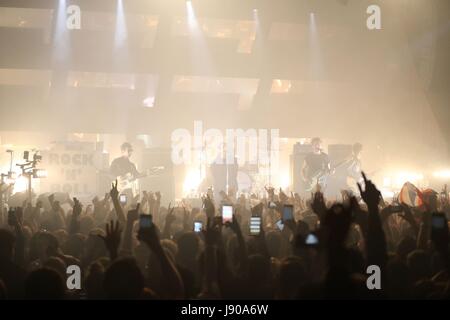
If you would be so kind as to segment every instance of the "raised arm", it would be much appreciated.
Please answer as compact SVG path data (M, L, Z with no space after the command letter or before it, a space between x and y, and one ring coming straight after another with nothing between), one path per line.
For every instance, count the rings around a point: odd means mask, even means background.
M180 275L176 268L172 262L167 256L162 246L161 246L159 238L157 234L155 225L153 223L152 226L148 228L141 228L138 233L138 239L146 244L155 255L158 260L160 264L163 278L164 287L164 292L162 292L162 297L165 299L184 299L184 286Z
M160 223L162 222L161 219L160 213L161 197L161 193L158 191L156 191L154 196L154 201L152 207L151 214L153 215L154 219Z
M125 215L119 201L119 192L117 186L118 183L117 178L115 182L116 183L112 183L112 187L110 193L111 199L118 219L121 224L125 224L126 220Z
M239 265L238 272L242 275L246 274L246 273L248 266L248 257L247 248L241 229L239 225L238 220L236 215L233 215L233 219L231 223L229 223L229 225L231 229L236 235L238 243L238 255Z
M325 215L327 211L327 209L323 195L323 193L319 191L316 191L312 196L311 208L316 215L318 216L318 220L322 222Z
M111 262L117 259L118 255L118 249L120 245L121 239L121 235L122 229L121 231L120 225L118 221L114 222L112 219L109 224L106 224L106 236L98 235L98 237L102 238L109 253Z
M387 261L387 252L386 241L379 212L378 206L381 199L381 193L372 182L373 181L367 179L364 173L362 173L365 184L365 189L363 192L361 185L358 184L362 199L364 200L368 207L367 243L366 242L367 254L367 263L370 265L377 265L381 268L385 266Z
M168 211L165 219L164 230L163 228L162 238L165 239L170 239L171 233L171 228L172 224L176 219L174 212L174 209L176 208L171 208L171 206L169 203Z
M78 232L80 228L79 216L81 215L82 210L82 206L78 199L73 197L73 201L74 203L71 218L69 226L69 234L74 234Z
M124 255L132 255L132 239L133 229L135 221L137 221L139 217L140 204L138 203L135 209L131 210L128 211L126 225L124 235L124 240L123 242L122 251Z
M220 227L216 224L213 223L212 218L208 217L206 227L203 231L205 241L204 262L204 267L205 271L202 280L202 285L201 290L199 297L204 299L219 298L221 295L219 283L218 278L218 259L219 245L221 236Z
M14 262L19 265L23 267L25 266L25 237L23 232L22 223L23 223L22 218L23 218L22 213L22 209L23 208L20 207L16 208L16 214L12 216L12 219L11 224L13 225L14 229L15 237L16 235L15 247Z

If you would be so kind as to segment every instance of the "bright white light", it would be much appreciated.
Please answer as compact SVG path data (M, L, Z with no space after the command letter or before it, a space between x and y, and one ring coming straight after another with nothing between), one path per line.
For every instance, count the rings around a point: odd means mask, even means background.
M48 172L46 170L42 169L35 169L34 174L33 173L34 178L44 178L48 177Z
M315 15L314 13L310 13L310 32L314 33L317 32L317 27L316 22ZM318 35L314 34L312 36L316 37Z
M154 96L150 96L146 98L143 101L143 106L146 107L150 108L154 107L155 98Z
M314 13L310 13L310 26L313 31L316 31L316 26L315 15Z
M381 192L381 193L384 199L386 199L393 198L395 194L393 191L387 189L383 189L382 187Z
M405 182L409 182L415 184L423 180L424 176L420 173L407 171L399 171L394 174L393 179L393 186L396 187L402 187Z
M28 186L28 180L27 178L23 176L19 176L16 180L14 186L13 193L21 192L25 192L27 190Z
M117 5L116 19L115 40L115 46L116 48L124 46L126 42L127 36L127 29L126 25L124 9L123 4L123 0L118 0Z
M450 169L448 170L443 170L434 172L433 175L434 177L442 179L449 179L450 177Z
M325 71L324 68L324 61L321 48L320 39L316 17L314 13L310 13L309 26L309 57L310 55L309 67L310 77L315 80L321 79Z
M197 20L196 19L195 12L193 6L192 1L186 1L187 18L189 27L192 29L196 29L198 26Z
M202 178L201 173L199 169L191 169L187 171L183 185L183 193L185 196L191 193L196 193L201 182L202 182Z
M66 11L66 0L59 0L59 1L56 13L56 20L54 32L53 37L53 55L54 59L58 62L63 62L68 57L69 51L68 31L66 25L67 14Z
M280 187L283 189L287 189L290 185L290 181L289 172L283 172L280 177Z

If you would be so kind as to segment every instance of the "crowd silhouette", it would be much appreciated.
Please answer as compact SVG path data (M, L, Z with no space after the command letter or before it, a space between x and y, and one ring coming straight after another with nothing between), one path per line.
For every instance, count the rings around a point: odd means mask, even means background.
M213 199L211 195L204 196L202 208L191 207L189 203L165 207L161 206L161 193L146 192L126 205L120 203L117 185L113 184L110 193L92 200L92 205L83 206L78 199L68 196L64 201L70 204L71 209L65 212L61 201L55 199L54 195L38 197L34 206L26 201L22 207L4 209L0 222L0 299L276 299L449 299L450 289L447 218L450 214L449 195L432 194L421 207L410 207L395 200L385 202L376 186L363 174L364 182L359 187L360 194L356 196L343 191L341 201L327 201L320 189L307 198L295 194L287 195L281 189L267 188L265 198L221 192L221 199ZM68 266L79 265L81 272L81 289L69 289L66 283ZM380 271L378 288L368 288L369 266L377 266ZM222 224L219 208L224 204L233 205L233 221ZM261 217L261 229L258 235L249 235L249 217ZM294 206L294 219L283 220L283 207L288 204ZM149 226L141 226L142 214L151 215ZM202 222L202 230L196 232L193 228L194 222Z

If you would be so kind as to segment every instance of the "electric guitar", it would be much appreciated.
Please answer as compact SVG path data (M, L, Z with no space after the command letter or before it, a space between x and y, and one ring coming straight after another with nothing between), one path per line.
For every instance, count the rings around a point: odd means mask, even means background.
M324 190L326 188L327 180L329 173L326 172L321 170L313 175L310 176L305 182L305 192L309 192L313 191L318 185L320 188L320 190Z
M322 191L327 187L327 182L329 177L333 175L336 171L336 169L337 169L349 161L351 159L345 159L337 164L332 168L330 170L326 169L320 170L313 173L308 176L306 181L305 182L305 190L306 192L310 192L314 190L318 185Z
M116 177L118 183L117 184L118 191L121 192L122 190L131 189L133 193L133 195L135 195L139 194L139 187L138 180L147 177L156 176L160 171L164 170L164 167L153 167L151 168L146 170L138 175L134 175L130 173Z

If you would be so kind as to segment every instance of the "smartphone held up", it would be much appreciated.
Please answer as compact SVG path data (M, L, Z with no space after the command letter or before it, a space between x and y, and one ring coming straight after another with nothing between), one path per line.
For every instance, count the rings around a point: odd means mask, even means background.
M230 222L231 224L233 217L233 206L231 205L223 205L222 208L222 223L225 224L228 222Z
M142 229L151 228L153 223L152 216L153 215L147 214L141 214L139 220L139 225L140 229Z

